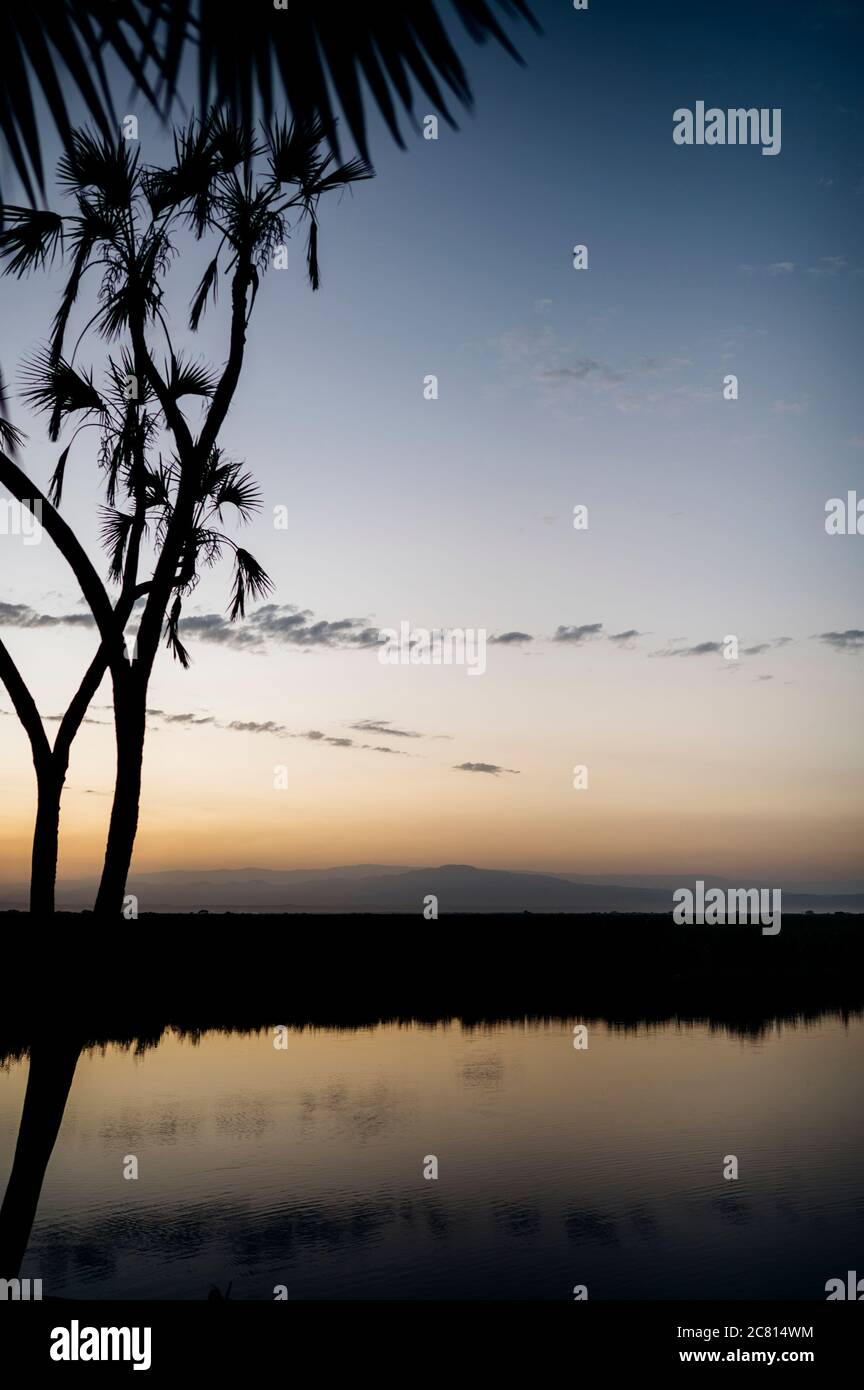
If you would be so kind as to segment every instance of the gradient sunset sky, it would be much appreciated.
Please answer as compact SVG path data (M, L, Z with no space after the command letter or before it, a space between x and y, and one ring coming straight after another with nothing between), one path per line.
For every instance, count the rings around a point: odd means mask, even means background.
M594 4L585 13L551 1L535 5L545 35L513 30L528 67L462 43L477 111L433 142L408 129L405 153L372 121L376 179L321 207L322 290L313 295L304 279L303 240L291 242L288 270L267 275L253 315L244 375L221 442L260 479L265 507L242 541L272 573L277 608L227 628L228 566L207 575L185 608L193 667L185 673L165 654L155 673L136 868L326 865L361 862L421 865L453 861L590 874L692 872L809 881L862 879L863 536L827 536L825 502L864 488L864 417L861 406L864 162L853 40L862 12L850 3ZM51 547L0 536L1 629L48 718L65 707L95 645L74 585ZM61 878L98 872L114 771L107 683L75 747L63 806ZM489 644L482 678L458 668L388 667L355 634L401 623L524 635ZM27 741L0 690L0 880L26 879L36 790ZM782 151L774 158L748 147L677 147L672 111L700 100L717 107L782 108ZM17 363L47 336L61 277L0 281L0 360L14 389ZM211 253L189 242L169 279L166 300L176 340L217 363L225 356L225 294L196 337L183 332L189 298ZM99 482L92 432L78 439L68 471L64 513L105 572L97 541ZM60 449L16 399L12 418L30 434L20 461L44 488ZM118 109L139 115L142 159L158 163L168 143L155 118L120 89ZM728 633L739 637L741 657L730 663L715 648ZM589 270L572 269L574 244L589 246ZM589 790L573 790L573 765L588 765ZM739 400L723 401L726 374L739 376ZM575 505L589 507L589 530L572 529ZM438 375L439 399L424 400L423 378ZM288 529L274 529L274 508L285 506ZM274 769L285 766L287 788L274 789Z

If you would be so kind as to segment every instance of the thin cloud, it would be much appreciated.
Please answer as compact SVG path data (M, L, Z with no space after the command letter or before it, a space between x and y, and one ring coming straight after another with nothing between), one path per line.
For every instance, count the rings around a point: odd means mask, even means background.
M579 644L599 635L603 626L602 622L578 626L566 625L558 625L552 641L573 644Z
M40 716L45 723L61 723L66 716L58 713ZM85 724L106 727L110 726L111 721L106 721L95 719L89 716L85 716L82 722Z
M269 720L264 722L252 721L234 721L222 726L231 731L267 735L282 737L290 736L289 732L284 725Z
M267 604L251 612L243 623L232 623L222 614L193 615L182 619L180 625L183 634L196 636L203 641L238 648L263 649L281 645L338 650L362 649L377 645L380 639L378 629L369 626L365 619L351 618L312 621L314 615L311 610L301 610L292 605Z
M666 359L645 358L636 366L636 372L641 375L658 376L678 371L693 365L692 359L680 356Z
M819 279L832 277L852 268L847 257L840 255L822 256L813 264L808 266L789 260L778 261L761 266L743 264L738 267L740 272L749 275L766 275L773 278L784 278L795 275L798 270L811 277Z
M615 365L590 355L563 341L550 327L540 330L502 334L490 342L498 350L501 367L521 382L532 381L551 400L567 392L609 400L615 409L625 413L670 406L674 409L688 403L702 403L716 398L716 390L679 384L674 386L663 380L694 365L688 356L645 357L633 364ZM657 379L657 389L645 390L649 378Z
M212 716L200 716L189 713L172 714L163 714L160 716L165 724L176 725L193 727L211 725L215 725L217 720Z
M376 733L385 736L412 739L424 738L424 735L418 732L400 729L392 726L391 721L375 719L363 719L347 726L357 732Z
M688 645L674 645L655 651L650 655L664 657L694 657L724 653L724 643L716 641L704 641ZM778 649L794 641L791 637L784 636L753 644L741 649L740 656L754 656L761 655L768 651ZM673 640L677 643L684 642L684 638Z
M832 277L849 268L849 262L845 256L829 256L820 258L819 262L815 265L807 268L807 273L816 278Z
M818 639L837 651L846 652L855 652L864 650L864 630L848 629L841 632L837 631L818 634Z
M355 746L354 740L344 737L329 736L318 730L308 730L291 736L309 741L323 743L342 748Z
M329 735L319 730L295 731L276 721L234 720L224 723L211 716L204 716L193 713L168 714L160 709L147 709L148 717L158 719L166 726L189 728L208 726L225 731L282 738L300 739L340 749L354 749L392 755L411 756L403 750L357 742L349 737ZM423 736L404 733L404 737L419 737ZM400 731L386 730L391 734Z
M491 636L488 640L490 644L514 645L534 641L533 635L514 630Z
M71 627L86 627L91 628L95 626L94 620L91 614L79 614L51 615L39 613L27 605L0 602L0 626L14 627L25 629L66 626Z
M538 375L541 380L566 381L582 383L592 380L597 384L613 386L623 382L626 374L616 370L609 365L589 358L583 358L569 365L541 370Z
M481 773L493 776L497 776L504 773L519 775L518 770L505 768L498 765L481 762L466 762L454 766L453 770L477 773Z
M781 648L793 642L794 639L787 637L779 637L751 645L742 649L742 655L751 656L763 654L768 651Z
M664 657L695 657L713 654L720 654L724 648L720 642L712 641L706 641L688 646L667 648L653 654Z

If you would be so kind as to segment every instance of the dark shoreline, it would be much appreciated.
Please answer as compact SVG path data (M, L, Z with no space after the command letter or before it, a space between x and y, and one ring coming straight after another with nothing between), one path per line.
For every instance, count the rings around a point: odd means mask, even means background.
M432 1023L456 1018L471 1027L521 1019L601 1019L622 1029L669 1022L702 1023L755 1037L775 1023L801 1024L829 1013L842 1018L864 1011L864 932L859 917L844 914L784 916L780 935L766 938L757 926L677 926L666 916L648 914L443 916L436 922L409 916L149 915L107 927L86 914L60 914L39 930L27 914L1 914L5 963L0 982L0 1058L26 1051L31 1038L52 1025L89 1042L151 1040L173 1025L193 1035L211 1028L250 1029L281 1023L293 1026L368 1027L386 1021Z

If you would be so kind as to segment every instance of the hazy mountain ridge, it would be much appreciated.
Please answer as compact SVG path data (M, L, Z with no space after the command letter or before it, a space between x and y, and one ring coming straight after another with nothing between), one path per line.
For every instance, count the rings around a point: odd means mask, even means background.
M718 876L648 876L641 882L629 875L612 882L596 882L583 876L478 868L460 863L412 870L399 866L365 864L321 870L280 870L255 868L165 871L131 876L128 891L137 897L140 911L203 911L364 912L377 913L420 912L427 896L437 896L439 912L507 913L670 912L674 888L692 886L699 877L710 887L783 887L774 883L749 880L736 883ZM864 892L848 891L832 892L802 891L793 886L783 888L783 908L788 911L829 911L864 912ZM90 880L76 880L59 887L58 909L85 909L91 907L96 885ZM18 907L27 903L24 885L0 891L0 907Z

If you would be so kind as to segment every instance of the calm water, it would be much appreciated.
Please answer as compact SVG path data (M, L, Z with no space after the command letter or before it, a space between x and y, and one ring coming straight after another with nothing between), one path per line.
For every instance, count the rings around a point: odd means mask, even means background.
M206 1034L197 1044L173 1034L142 1056L115 1046L81 1056L22 1273L43 1279L45 1293L92 1298L204 1298L211 1284L233 1283L232 1298L267 1299L283 1284L292 1298L565 1298L582 1283L592 1298L824 1298L825 1280L859 1268L864 1257L863 1125L860 1089L864 1024L830 1018L806 1027L774 1029L757 1042L698 1027L672 1025L626 1033L592 1024L587 1051L574 1051L570 1024L507 1025L471 1030L454 1025L289 1032L287 1050L274 1050L273 1035ZM0 1183L8 1175L27 1074L26 1061L0 1073ZM739 1180L721 1176L726 1154L739 1158ZM139 1159L138 1181L122 1177L126 1155ZM424 1158L438 1157L438 1181L423 1179Z

